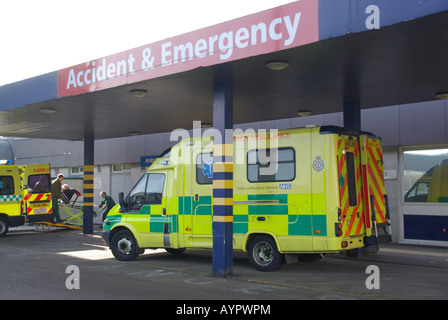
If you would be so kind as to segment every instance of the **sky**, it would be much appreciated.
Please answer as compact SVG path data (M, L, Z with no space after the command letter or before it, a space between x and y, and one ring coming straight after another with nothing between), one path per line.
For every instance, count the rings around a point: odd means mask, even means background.
M74 1L62 0L13 0L15 1L0 1L0 30L1 39L0 62L0 86L79 64L185 33L293 2L292 0L163 0L78 0Z

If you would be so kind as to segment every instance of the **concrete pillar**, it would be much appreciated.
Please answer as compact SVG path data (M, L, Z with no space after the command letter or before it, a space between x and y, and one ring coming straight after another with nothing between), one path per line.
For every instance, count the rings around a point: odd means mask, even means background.
M225 276L233 274L233 82L218 82L214 84L213 111L213 127L219 131L221 135L221 139L214 137L214 143L213 184L213 274L219 276Z
M344 128L359 131L361 130L361 114L360 101L358 100L355 100L351 101L344 101L343 106L343 110Z
M84 138L84 164L83 197L84 201L83 214L83 234L93 234L93 214L94 196L93 192L94 188L94 135L86 135Z

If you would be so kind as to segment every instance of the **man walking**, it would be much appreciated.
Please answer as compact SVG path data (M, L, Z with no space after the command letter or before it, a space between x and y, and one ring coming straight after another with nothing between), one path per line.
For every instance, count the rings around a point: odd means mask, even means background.
M64 178L64 174L58 174L57 179L55 179L52 183L52 199L53 215L55 222L59 222L58 223L62 222L59 212L58 202L61 198L61 190L62 182Z

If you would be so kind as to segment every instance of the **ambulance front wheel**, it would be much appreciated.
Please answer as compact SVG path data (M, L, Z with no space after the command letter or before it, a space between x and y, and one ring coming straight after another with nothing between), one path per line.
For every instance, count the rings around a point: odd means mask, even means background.
M115 258L121 261L131 261L137 258L139 254L139 249L135 238L132 233L128 230L120 230L112 237L111 244L111 250Z
M250 243L248 249L248 254L249 260L251 264L256 270L263 271L270 271L274 270L278 268L282 265L283 260L283 256L278 250L276 243L272 237L264 235L260 235L255 237Z
M2 237L6 235L9 229L9 225L6 217L0 216L0 237Z

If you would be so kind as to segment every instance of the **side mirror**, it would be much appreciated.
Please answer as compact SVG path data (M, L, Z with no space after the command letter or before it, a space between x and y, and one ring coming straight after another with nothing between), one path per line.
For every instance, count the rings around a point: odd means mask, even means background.
M119 202L120 206L124 207L125 208L127 207L127 203L125 203L124 198L124 194L125 193L121 192L119 194Z

